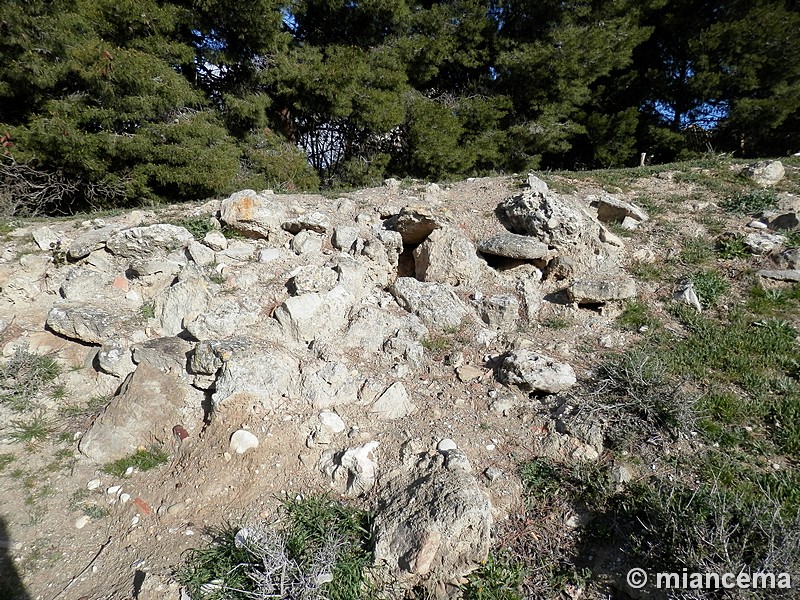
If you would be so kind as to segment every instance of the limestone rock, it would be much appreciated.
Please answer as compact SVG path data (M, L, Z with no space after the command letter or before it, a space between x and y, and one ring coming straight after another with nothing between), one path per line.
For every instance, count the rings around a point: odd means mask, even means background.
M269 409L276 409L289 399L299 397L298 383L299 363L297 358L284 349L254 346L240 352L235 352L228 360L223 363L215 385L216 389L212 397L213 406L218 408L222 403L243 402L253 406L259 406Z
M294 237L291 242L291 247L294 252L299 255L303 255L315 253L321 251L323 243L323 238L318 234L306 230L302 230L296 235Z
M774 185L783 179L785 175L785 169L783 165L780 161L766 161L757 163L750 165L743 170L742 174L752 180L758 185L766 187Z
M485 298L479 304L479 312L482 320L491 327L498 329L512 329L516 324L519 318L520 306L519 301L512 295L506 294Z
M230 448L237 454L243 454L251 449L257 448L259 444L259 439L251 432L244 429L240 429L233 433L230 440Z
M211 300L211 296L204 278L198 275L187 274L186 279L180 280L176 283L155 297L154 306L155 316L163 336L174 336L182 332L185 328L187 317L195 318L199 314L205 312Z
M527 178L527 182L528 187L532 193L539 194L543 196L548 194L549 190L546 182L539 178L533 173L529 173Z
M772 257L773 261L779 269L796 269L800 268L800 248L790 248Z
M377 512L375 524L375 565L382 573L376 576L400 586L396 597L401 597L402 590L409 591L418 586L423 587L427 598L447 598L455 591L455 587L464 582L464 577L480 566L486 560L491 543L490 534L492 523L491 503L476 481L467 458L459 449L452 449L444 453L438 453L409 472L396 477L382 491L383 502Z
M796 269L791 270L761 270L757 271L757 274L762 277L772 279L783 281L800 282L800 270Z
M227 239L221 231L213 230L207 232L203 239L203 244L214 251L222 251L227 249L229 244Z
M439 214L428 206L416 205L410 205L402 208L398 216L386 221L387 228L393 229L401 235L404 244L414 245L422 243L434 230L443 227L448 221L444 216Z
M108 295L111 291L114 278L113 275L98 270L82 267L75 267L68 271L64 280L61 285L60 290L61 296L67 300L76 301L93 301Z
M126 345L116 340L109 340L102 346L97 355L97 363L101 370L117 377L125 378L137 368L132 359L131 349Z
M148 340L133 346L133 361L138 364L147 364L165 373L173 373L178 376L183 375L186 370L193 347L191 343L178 337L163 337Z
M472 286L480 279L482 263L478 257L474 245L458 229L451 227L445 227L431 232L427 239L414 250L416 278L422 281L435 282L457 286Z
M649 217L643 209L635 204L626 202L618 199L612 196L603 196L593 202L597 207L598 219L602 222L622 222L627 218L640 222L647 221Z
M550 256L551 252L546 244L536 239L529 236L510 233L496 235L482 241L478 245L478 250L483 253L515 259L530 260L546 259Z
M347 252L352 249L359 237L360 231L358 227L350 226L340 225L336 227L335 226L332 238L332 244L334 248Z
M246 352L248 348L253 345L253 341L246 338L232 338L222 341L218 340L204 341L197 343L189 358L189 372L194 374L213 375L222 367L222 365L233 357L235 353Z
M322 455L319 465L321 471L331 477L335 485L344 488L345 495L352 497L361 495L369 491L374 485L376 480L378 463L375 457L379 442L371 441L362 446L351 448L339 454L327 451Z
M155 225L126 229L113 234L106 242L106 248L114 255L130 259L143 259L157 253L166 253L180 249L185 249L194 239L193 235L184 227L168 224L155 224Z
M325 233L330 229L331 225L329 218L326 214L319 212L313 212L302 215L295 219L283 223L281 228L293 234L296 234L303 230L309 230L321 234Z
M413 278L399 276L390 289L400 306L419 317L426 325L441 329L458 327L468 312L467 308L450 287L442 284L429 282L421 282Z
M52 230L50 227L45 226L35 229L31 234L35 243L36 243L40 250L47 251L62 243L61 236Z
M85 257L97 250L104 248L107 241L116 230L116 228L111 226L106 226L82 234L73 241L69 246L67 252L68 257L72 260L77 260Z
M786 242L786 237L778 234L772 234L759 232L746 234L743 239L744 244L753 254L763 255L769 253Z
M142 363L125 381L116 395L82 438L79 447L80 452L96 462L109 462L133 453L140 446L150 446L154 437L160 437L164 426L171 426L178 421L179 412L189 395L189 389L187 385L149 365Z
M511 352L506 356L501 365L498 376L501 382L508 384L513 384L537 392L556 394L575 385L577 381L574 370L569 364L557 362L556 360L528 349L520 349Z
M192 241L187 248L189 255L194 263L202 267L211 266L215 261L215 254L213 250L207 246L196 241Z
M280 229L283 222L287 220L287 214L283 206L274 200L274 196L259 195L254 190L243 190L233 194L222 202L220 213L220 218L222 222L250 237L273 238Z
M185 325L186 330L197 340L203 340L224 339L240 333L256 325L259 321L264 322L264 328L269 327L270 321L265 319L261 316L261 308L253 297L245 296L237 297L216 297L211 300L211 306Z
M375 413L379 418L392 420L405 417L412 413L416 407L412 402L403 384L399 382L395 382L387 388L373 404L371 408L371 412Z
M567 295L571 301L579 304L590 303L600 303L615 300L620 300L635 297L637 292L635 282L632 278L625 276L608 276L602 279L582 279L573 281L567 291Z
M343 330L347 324L347 316L354 302L354 297L342 285L338 285L324 294L311 293L290 297L274 311L274 316L286 334L296 341L303 342L309 342L319 337L326 337L334 332Z
M108 340L125 337L134 330L135 316L118 309L111 310L83 302L64 302L55 304L49 312L46 324L53 331L66 337L93 344L102 344Z
M325 361L310 365L302 369L301 392L303 399L310 403L315 409L328 408L350 404L356 401L358 392L358 383L351 375L349 370L343 363L335 361Z
M299 269L288 283L287 286L293 295L300 295L315 292L324 293L329 291L336 285L338 278L337 273L333 270L327 267L323 267L316 265L305 265Z

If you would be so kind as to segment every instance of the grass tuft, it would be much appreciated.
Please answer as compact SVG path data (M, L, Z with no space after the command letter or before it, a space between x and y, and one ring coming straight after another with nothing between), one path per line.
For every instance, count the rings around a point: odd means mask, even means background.
M133 467L140 472L151 470L167 462L169 457L162 449L155 446L153 446L148 449L141 448L131 455L117 460L107 464L103 469L104 472L117 477L122 477L129 467Z
M777 196L775 192L771 190L761 189L763 190L753 190L746 192L740 192L728 197L721 205L722 209L731 213L751 215L756 215L768 210L775 208L777 205Z
M35 408L37 396L42 392L52 387L54 381L61 373L61 367L52 356L36 354L19 347L14 354L0 369L0 402L7 404L14 412L26 412Z

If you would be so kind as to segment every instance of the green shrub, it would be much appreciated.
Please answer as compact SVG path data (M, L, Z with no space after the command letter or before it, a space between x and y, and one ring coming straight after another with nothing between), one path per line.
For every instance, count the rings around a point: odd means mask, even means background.
M169 456L160 448L154 446L147 449L139 449L131 455L106 464L102 471L114 476L119 477L124 476L128 468L132 467L141 472L151 470L167 462Z
M747 192L740 192L727 198L721 205L722 209L728 212L740 214L755 215L776 207L777 205L777 196L775 192L771 190L764 189L762 190L754 190Z
M693 285L696 293L701 304L705 309L715 305L721 296L729 292L730 286L726 279L715 270L705 270L693 273L689 278Z

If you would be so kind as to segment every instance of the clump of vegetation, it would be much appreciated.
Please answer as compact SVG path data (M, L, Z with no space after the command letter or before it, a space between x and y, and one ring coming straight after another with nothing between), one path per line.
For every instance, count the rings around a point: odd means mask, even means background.
M124 476L127 470L131 467L140 472L151 470L167 462L169 456L160 448L152 445L149 449L139 448L136 452L129 456L119 459L108 464L103 469L103 471L113 476L120 477Z
M699 265L708 262L713 256L713 249L709 241L701 237L695 237L686 241L680 253L680 260L683 264L694 265Z
M35 408L37 396L49 388L53 387L53 383L61 373L61 367L52 356L33 353L23 348L18 348L10 359L0 367L0 401L16 412L25 412Z
M25 443L34 446L48 438L53 430L53 423L41 412L28 419L22 419L12 420L9 433L9 437L16 442Z
M659 324L658 320L651 315L649 307L643 302L639 300L626 300L622 313L617 318L617 324L621 327L628 330L639 331L644 327L650 330L654 329Z
M721 204L721 208L726 211L732 213L751 215L755 215L774 208L777 206L777 194L772 190L763 189L737 193L729 197Z
M196 216L186 217L180 220L171 222L172 224L186 228L194 237L197 240L202 240L206 234L214 229L212 222L212 219L207 216L200 215Z
M139 309L139 313L142 318L146 319L150 319L155 317L155 305L153 301L142 303Z
M545 327L555 330L561 330L570 328L574 324L569 320L563 317L551 316L541 321L541 324Z
M463 590L463 600L522 600L521 588L526 572L524 564L513 557L507 552L496 553L492 552L483 566L468 577L469 581Z
M734 236L723 236L718 239L716 245L716 251L719 256L724 259L730 259L747 258L750 254L744 242L744 238L740 235Z
M693 273L688 279L692 282L695 291L701 304L704 308L709 308L715 305L720 298L729 291L730 286L726 279L717 271L713 270L704 270Z
M212 547L190 551L185 567L179 572L179 578L192 597L233 600L255 598L274 598L311 599L324 597L333 600L346 600L371 597L370 587L365 580L366 568L372 563L371 517L368 513L347 507L324 496L285 501L283 506L285 518L282 526L261 524L241 528L229 526L218 532Z

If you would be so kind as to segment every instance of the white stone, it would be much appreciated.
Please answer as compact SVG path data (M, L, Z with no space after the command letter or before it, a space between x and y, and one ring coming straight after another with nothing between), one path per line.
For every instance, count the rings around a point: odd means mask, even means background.
M439 442L436 449L440 452L448 452L457 449L457 444L453 439L449 438L442 438Z
M251 449L257 448L259 444L259 440L252 432L242 429L240 429L231 436L230 445L231 449L238 454L242 454Z
M74 525L76 529L82 529L91 521L90 517L86 515L81 515L83 516L78 517L75 522Z
M416 407L411 401L407 392L403 384L399 382L395 382L385 390L383 394L378 398L372 406L371 411L377 414L379 418L388 419L396 419L405 417L412 413Z
M340 433L345 430L346 426L343 420L336 412L330 411L322 411L319 415L319 419L323 426L333 433Z
M101 480L98 478L92 480L87 483L87 489L91 491L99 488L101 484Z

